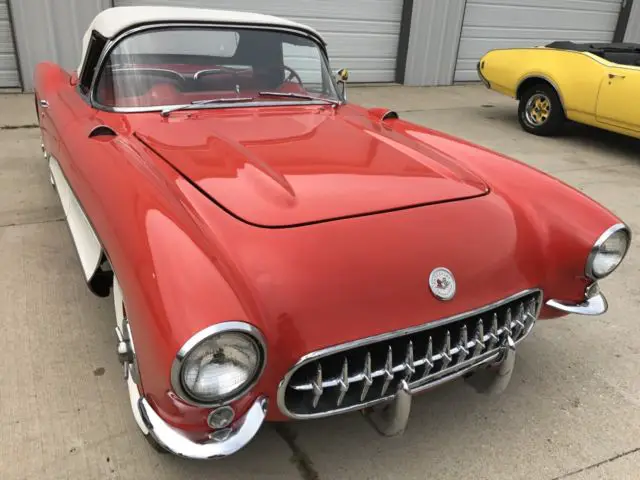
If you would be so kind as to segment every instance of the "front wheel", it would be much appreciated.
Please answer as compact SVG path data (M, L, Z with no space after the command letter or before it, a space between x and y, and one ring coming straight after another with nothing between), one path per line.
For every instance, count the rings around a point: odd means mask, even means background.
M558 95L552 87L546 84L540 84L534 85L521 96L518 112L519 121L522 128L529 133L541 136L549 136L557 134L561 129L565 119L563 108Z

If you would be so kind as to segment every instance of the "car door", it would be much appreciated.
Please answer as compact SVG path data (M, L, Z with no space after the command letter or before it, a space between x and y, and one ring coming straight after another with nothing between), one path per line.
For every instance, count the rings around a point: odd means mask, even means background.
M607 67L603 78L598 96L596 115L597 121L629 130L640 131L640 104L637 100L640 89L640 67L615 65Z

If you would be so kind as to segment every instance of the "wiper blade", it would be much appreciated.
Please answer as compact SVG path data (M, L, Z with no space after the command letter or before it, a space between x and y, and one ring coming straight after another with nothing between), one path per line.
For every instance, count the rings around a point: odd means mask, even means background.
M287 92L277 92L265 91L257 93L260 96L266 96L281 97L294 98L308 100L316 101L320 101L334 105L341 105L338 101L325 98L302 94Z
M222 103L231 103L253 101L255 97L231 97L227 98L220 98L201 100L196 100L188 104L170 106L165 108L161 111L161 115L164 117L175 111L192 109L211 104Z

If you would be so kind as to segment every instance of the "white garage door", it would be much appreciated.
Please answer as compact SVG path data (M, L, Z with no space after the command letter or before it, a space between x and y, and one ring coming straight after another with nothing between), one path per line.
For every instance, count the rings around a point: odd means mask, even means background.
M536 46L546 44L556 40L569 40L577 42L608 42L612 41L622 3L622 0L467 0L454 81L477 81L476 65L479 58L491 49Z
M20 87L16 58L8 9L7 0L0 0L0 88L5 88Z
M327 41L330 59L334 69L345 67L350 70L350 82L390 82L395 80L396 60L403 0L115 0L116 6L137 5L162 5L193 6L222 9L249 11L279 16L311 26L318 30Z

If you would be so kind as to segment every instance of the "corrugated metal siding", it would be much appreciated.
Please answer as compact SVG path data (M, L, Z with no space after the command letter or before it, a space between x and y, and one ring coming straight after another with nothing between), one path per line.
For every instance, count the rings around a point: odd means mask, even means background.
M70 70L75 69L80 62L80 55L82 38L86 29L97 13L111 5L111 0L67 0L63 1L21 0L10 0L11 4L22 73L24 83L23 88L27 91L31 91L33 87L33 72L37 63L44 61L53 61Z
M557 40L570 40L578 42L608 42L612 40L621 8L621 0L467 0L455 77L455 81L477 81L476 65L479 58L491 49L535 46L544 44Z
M624 38L624 41L627 42L640 43L640 0L634 0L631 10L627 27Z
M11 88L20 87L20 83L17 66L14 44L12 34L11 22L8 9L7 0L0 0L0 88Z
M161 5L192 6L247 11L276 15L309 25L317 29L327 41L329 53L333 69L347 67L350 72L350 82L390 82L394 80L403 0L209 0L116 0L116 6L137 5Z
M412 85L448 85L452 83L455 67L464 10L466 0L415 0L413 6L410 35L405 74L405 84Z

